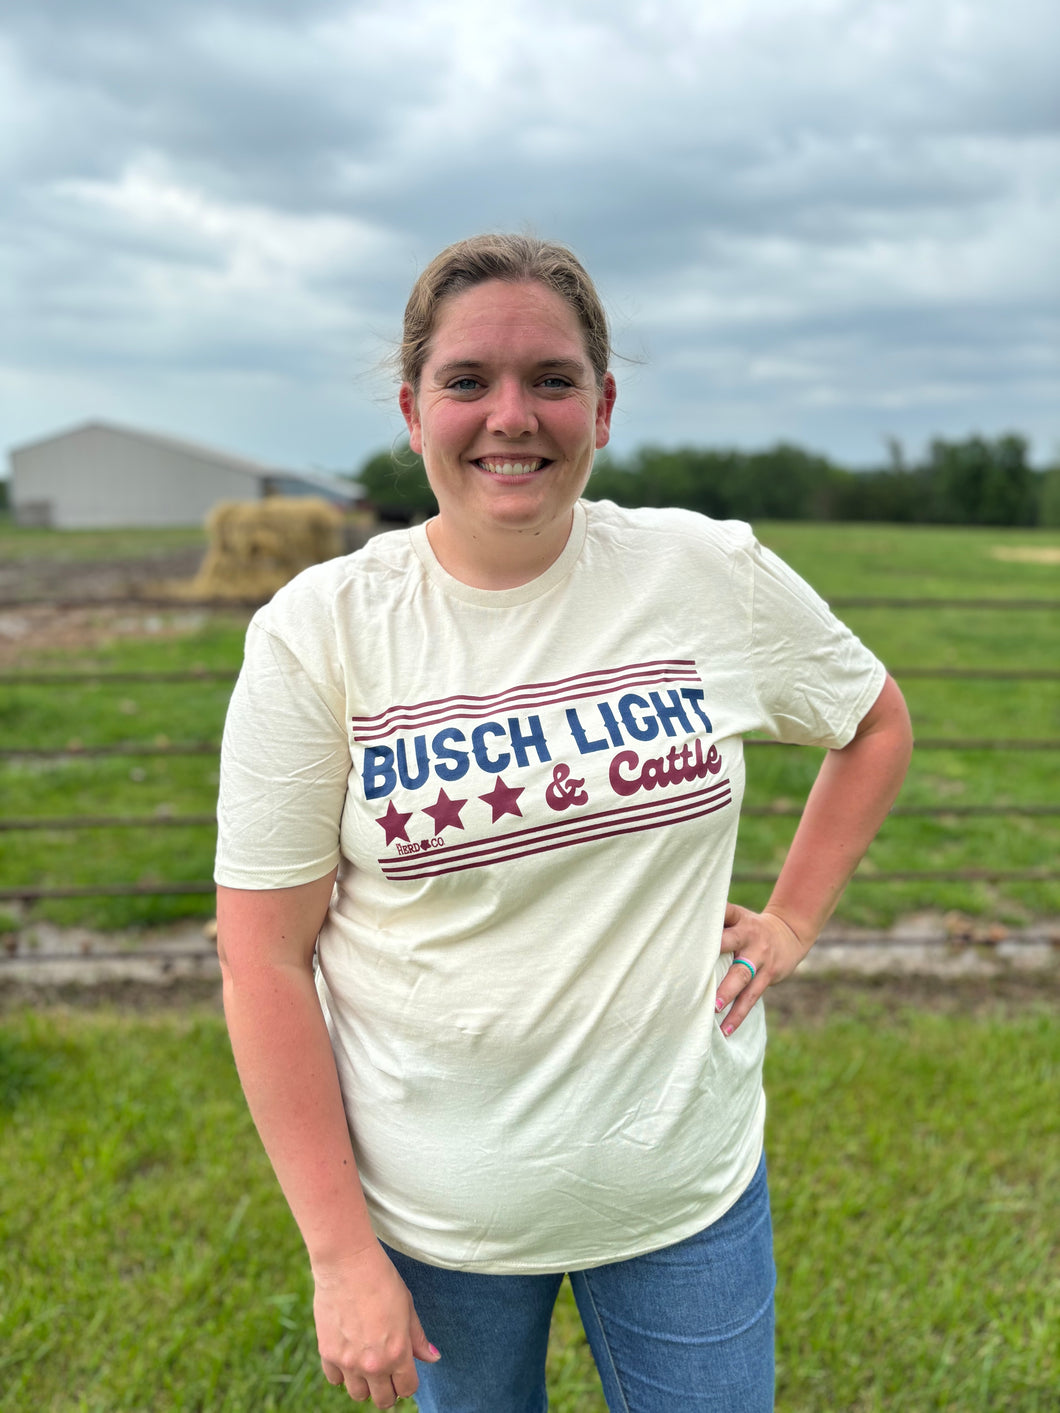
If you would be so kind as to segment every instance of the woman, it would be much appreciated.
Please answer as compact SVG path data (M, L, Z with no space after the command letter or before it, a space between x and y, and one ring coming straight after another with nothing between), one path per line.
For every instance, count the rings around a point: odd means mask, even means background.
M418 1391L420 1410L542 1410L548 1321L563 1272L569 1273L611 1408L771 1409L773 1266L762 1145L763 992L789 975L809 949L892 802L909 761L910 733L903 700L881 665L745 527L678 511L630 511L582 500L596 450L606 445L615 398L606 320L587 274L568 250L528 238L485 235L442 251L417 280L406 312L400 407L439 504L435 519L300 575L255 617L226 727L219 816L219 932L227 1022L249 1106L309 1251L324 1375L383 1408ZM752 730L829 749L769 904L759 914L727 903L743 778L741 736Z

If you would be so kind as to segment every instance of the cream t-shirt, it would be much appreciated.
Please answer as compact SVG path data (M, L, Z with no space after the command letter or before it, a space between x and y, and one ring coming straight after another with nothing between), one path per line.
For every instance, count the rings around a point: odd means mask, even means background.
M563 554L540 578L513 590L481 591L451 578L434 559L424 527L377 536L360 552L305 571L255 615L224 735L216 880L234 888L265 889L309 882L340 866L330 912L318 940L318 977L361 1177L377 1234L394 1247L435 1265L495 1273L569 1270L633 1256L677 1241L709 1225L736 1200L755 1171L762 1147L764 1014L760 1004L730 1040L722 1038L712 1002L728 963L719 949L744 781L742 735L761 730L781 740L834 748L846 744L881 690L885 670L803 581L755 541L749 527L674 510L638 510L581 501Z

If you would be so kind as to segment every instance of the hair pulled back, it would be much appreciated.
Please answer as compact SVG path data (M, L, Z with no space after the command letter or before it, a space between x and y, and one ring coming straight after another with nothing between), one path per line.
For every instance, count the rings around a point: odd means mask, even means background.
M584 333L587 352L599 385L603 382L610 361L611 345L607 318L594 284L579 260L566 246L530 236L510 234L484 234L456 242L442 251L426 266L414 284L405 311L402 339L397 359L403 380L417 390L439 315L443 300L489 280L539 282L562 298L573 310Z

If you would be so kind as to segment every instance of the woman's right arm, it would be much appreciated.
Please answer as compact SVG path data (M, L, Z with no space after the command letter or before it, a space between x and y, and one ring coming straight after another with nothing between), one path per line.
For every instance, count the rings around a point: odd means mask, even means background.
M414 1393L418 1383L413 1358L432 1361L439 1357L421 1330L410 1296L372 1230L357 1171L329 1036L316 992L312 965L315 942L329 905L335 873L301 886L257 891L218 887L218 942L223 978L224 1008L237 1068L252 1116L308 1250L315 1282L314 1314L323 1369L330 1383L344 1383L353 1399L371 1398L383 1409Z

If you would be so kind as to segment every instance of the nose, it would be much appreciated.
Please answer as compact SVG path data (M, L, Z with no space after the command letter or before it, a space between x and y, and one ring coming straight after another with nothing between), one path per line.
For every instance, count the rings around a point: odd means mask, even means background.
M498 382L491 391L486 423L487 431L512 439L535 433L538 427L538 420L533 408L530 392L518 378L505 378Z

